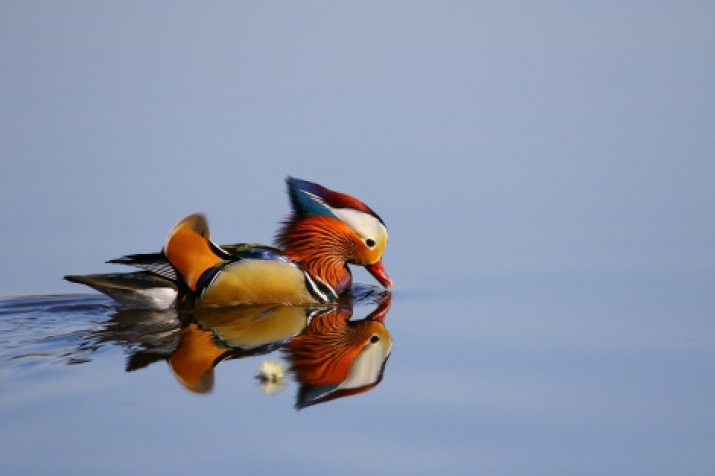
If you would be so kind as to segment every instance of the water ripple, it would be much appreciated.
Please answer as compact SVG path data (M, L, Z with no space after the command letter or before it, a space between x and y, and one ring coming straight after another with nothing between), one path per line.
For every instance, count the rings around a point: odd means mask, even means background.
M0 299L0 358L0 375L44 364L53 363L72 364L86 361L82 347L83 342L99 325L114 308L113 301L102 296L88 295L59 295L57 296L29 296Z

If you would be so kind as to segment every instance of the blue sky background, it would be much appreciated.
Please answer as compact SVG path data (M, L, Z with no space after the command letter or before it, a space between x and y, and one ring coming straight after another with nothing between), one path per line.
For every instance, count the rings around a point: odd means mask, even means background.
M0 217L2 232L0 295L78 291L82 289L59 279L65 274L113 270L103 261L126 253L158 250L171 226L186 213L206 211L218 242L269 241L288 208L282 181L288 173L357 195L378 211L388 223L391 241L385 263L399 290L425 292L451 277L513 273L649 272L710 273L715 269L715 4L709 1L529 2L524 1L262 2L165 2L27 1L4 1L0 7Z

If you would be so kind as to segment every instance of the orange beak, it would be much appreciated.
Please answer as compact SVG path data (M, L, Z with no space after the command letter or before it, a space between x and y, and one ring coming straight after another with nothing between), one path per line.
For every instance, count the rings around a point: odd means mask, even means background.
M367 271L375 277L380 284L387 288L388 287L392 286L392 280L388 276L385 270L383 264L381 260L376 263L372 265L366 266Z

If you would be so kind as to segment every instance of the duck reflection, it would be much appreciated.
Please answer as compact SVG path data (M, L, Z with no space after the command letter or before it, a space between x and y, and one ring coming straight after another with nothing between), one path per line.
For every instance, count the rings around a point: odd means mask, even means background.
M206 393L212 390L214 382L214 369L221 361L267 354L282 347L306 328L315 313L330 312L326 309L315 309L303 307L265 306L249 306L245 307L203 310L181 315L186 324L178 333L178 341L176 349L167 360L177 380L189 390L198 393Z
M381 303L372 313L362 320L351 321L352 307L338 308L314 318L304 330L287 344L285 351L291 368L300 384L296 405L298 409L335 399L368 391L380 383L386 363L392 348L392 339L384 324L389 306L389 300Z
M391 293L385 292L371 298L376 306L365 318L353 320L354 298L348 297L329 307L261 306L195 310L190 312L164 311L145 312L119 311L103 331L102 340L118 342L131 349L126 370L134 371L161 360L166 360L177 381L189 391L201 394L210 392L215 385L215 366L225 361L266 355L275 352L277 357L260 362L257 378L264 394L275 394L287 386L286 375L292 375L299 386L295 405L298 409L371 390L380 383L392 346L392 338L384 325L391 301Z

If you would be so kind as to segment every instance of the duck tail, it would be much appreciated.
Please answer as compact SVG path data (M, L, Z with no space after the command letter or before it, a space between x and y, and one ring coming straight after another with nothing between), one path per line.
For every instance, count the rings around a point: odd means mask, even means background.
M163 249L163 253L167 260L183 279L192 291L196 291L197 282L204 271L223 261L222 250L211 242L209 238L209 230L207 220L203 214L192 214L179 221L170 232Z
M68 275L63 278L70 282L82 284L90 287L109 296L125 307L140 309L167 309L173 307L176 302L178 291L177 287L173 281L146 271L139 272L80 275Z

